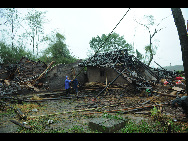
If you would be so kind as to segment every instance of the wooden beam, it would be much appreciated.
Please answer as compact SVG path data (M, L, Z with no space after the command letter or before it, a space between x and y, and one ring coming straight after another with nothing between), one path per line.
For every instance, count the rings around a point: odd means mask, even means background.
M32 85L34 85L38 79L40 79L47 71L53 64L55 61L52 61L48 66L41 74L41 75L32 82Z
M31 126L27 125L26 125L15 120L10 120L11 122L19 126L27 129L31 129Z

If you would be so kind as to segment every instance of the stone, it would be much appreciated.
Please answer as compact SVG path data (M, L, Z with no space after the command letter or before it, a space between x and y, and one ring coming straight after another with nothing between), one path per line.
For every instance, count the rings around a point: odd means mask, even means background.
M104 118L100 117L101 118L97 118L91 119L88 126L89 126L89 128L95 131L98 130L96 131L107 133L112 133L118 130L119 130L124 127L126 122L125 120L121 120L108 118Z

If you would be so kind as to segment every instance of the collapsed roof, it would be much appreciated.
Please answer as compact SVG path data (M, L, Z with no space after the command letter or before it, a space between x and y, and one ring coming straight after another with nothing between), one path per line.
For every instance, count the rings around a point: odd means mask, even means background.
M104 53L97 53L93 56L89 58L88 59L83 61L84 62L79 63L79 66L83 67L86 66L96 66L107 67L112 66L117 64L121 64L127 61L124 60L127 59L128 54L127 49L123 49L125 50L116 50Z
M156 78L158 78L157 74L156 74L151 70L152 69L140 61L133 55L129 55L127 49L123 49L121 50L117 50L111 51L104 53L98 53L91 57L86 60L82 61L84 62L79 63L79 66L84 67L91 67L89 66L98 67L108 67L117 69L118 71L122 71L121 68L126 68L128 73L130 73L132 74L136 72L137 74L137 79L138 77L141 78L143 80L145 80L143 76L140 72L141 68L144 70L147 70L150 74Z

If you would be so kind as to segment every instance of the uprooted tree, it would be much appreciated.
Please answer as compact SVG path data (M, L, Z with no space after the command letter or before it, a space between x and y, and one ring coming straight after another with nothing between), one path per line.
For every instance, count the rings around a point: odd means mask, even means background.
M183 17L182 12L180 8L171 8L172 13L174 18L175 25L176 25L180 41L181 49L182 53L182 57L184 69L186 81L186 89L188 93L188 37L186 31L185 21Z

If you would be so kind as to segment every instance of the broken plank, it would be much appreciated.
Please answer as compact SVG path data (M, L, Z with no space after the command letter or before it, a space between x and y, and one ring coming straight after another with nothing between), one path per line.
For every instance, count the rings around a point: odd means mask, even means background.
M16 110L15 108L15 112L21 117L19 118L26 120L27 118L27 116L18 108Z
M62 98L44 98L41 100L60 100Z
M44 102L46 100L37 100L25 99L24 102Z
M176 95L177 91L174 91L169 94L171 95Z
M173 90L178 91L185 90L179 87L172 87Z
M39 77L32 82L32 85L34 85L38 79L39 79L46 73L49 68L53 65L54 61L52 61L45 70L41 73Z
M33 86L29 83L28 82L27 86L34 89L34 90L38 92L39 91L41 91L39 89Z
M176 97L176 95L167 94L161 93L160 92L160 96L167 96L172 97Z
M15 120L10 120L11 122L19 126L27 129L31 129L31 126L27 125L26 125Z
M142 114L147 115L152 113L149 111L138 111L140 112L135 112L135 114Z

